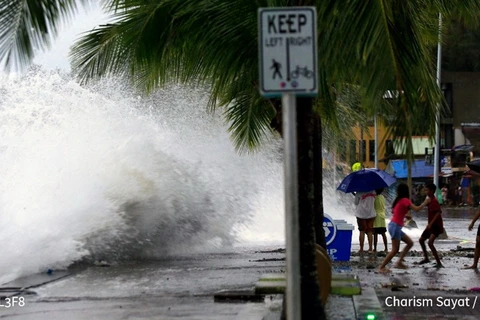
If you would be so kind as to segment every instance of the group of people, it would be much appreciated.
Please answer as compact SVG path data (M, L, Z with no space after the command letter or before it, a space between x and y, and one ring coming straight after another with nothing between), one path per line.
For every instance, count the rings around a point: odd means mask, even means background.
M408 186L404 183L398 184L396 197L392 204L392 216L390 222L386 226L386 210L385 199L382 194L384 190L380 189L368 192L359 192L355 194L356 215L359 232L360 253L364 253L365 235L367 236L369 254L375 252L377 248L377 244L378 234L383 237L385 251L388 253L379 268L379 272L389 272L387 265L400 250L400 244L402 240L406 245L401 252L398 260L395 265L398 268L405 269L408 267L403 260L413 245L411 238L402 231L403 226L406 219L411 219L410 210L419 211L428 206L428 220L427 225L419 240L423 253L423 259L415 264L424 264L430 262L427 251L425 242L428 241L428 245L436 262L433 267L439 268L443 267L439 256L434 244L437 237L443 233L443 227L442 210L439 202L435 196L436 188L436 184L430 183L425 186L426 196L425 200L418 206L412 203ZM477 269L480 256L480 225L477 232L474 260L473 264L464 269ZM479 209L468 228L472 230L476 221L480 218L480 211ZM388 252L386 233L387 227L392 242L390 251Z
M452 190L447 183L442 187L441 191L443 204L447 205L448 206L462 206L467 204L466 197L466 195L464 191L462 186L460 184L455 188Z
M359 237L360 245L360 253L364 252L365 235L367 234L368 248L369 253L376 252L378 240L378 235L382 236L384 244L384 251L388 252L386 232L386 224L385 220L386 216L385 203L385 198L382 194L384 190L383 188L368 192L357 192L355 195L356 215L358 228L360 233Z

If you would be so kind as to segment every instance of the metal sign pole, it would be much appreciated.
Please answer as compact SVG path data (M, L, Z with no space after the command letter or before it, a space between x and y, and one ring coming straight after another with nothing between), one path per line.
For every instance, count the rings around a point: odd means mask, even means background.
M286 251L286 315L288 320L301 320L301 287L299 209L298 188L298 170L296 106L296 96L313 97L318 95L317 15L315 6L302 6L298 7L259 8L258 12L259 66L259 89L262 96L269 98L282 96L282 120L284 144L285 211Z
M296 117L296 95L292 93L284 93L282 96L282 114L284 145L285 200L285 217L286 239L286 315L288 320L297 320L301 319L300 261L299 218L298 185L297 150Z

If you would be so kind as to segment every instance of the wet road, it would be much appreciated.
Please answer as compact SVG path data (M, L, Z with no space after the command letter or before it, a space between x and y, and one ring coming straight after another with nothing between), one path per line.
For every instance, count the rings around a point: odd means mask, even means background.
M71 320L90 319L242 319L260 320L273 313L278 314L281 308L281 300L268 298L259 303L248 302L224 303L214 302L214 294L220 291L252 291L255 283L263 273L281 272L284 268L283 252L257 252L270 251L279 247L235 248L227 253L186 255L157 261L133 261L114 264L109 267L79 266L72 268L70 276L54 282L30 289L34 294L24 296L24 306L0 307L0 319L67 319ZM471 263L471 252L451 252L458 247L473 247L476 231L468 232L467 228L475 209L445 209L444 219L449 239L436 241L437 249L442 252L445 268L436 270L429 265L418 266L413 263L421 259L417 240L426 224L426 213L414 213L419 229L408 230L415 243L412 252L406 259L411 268L407 270L392 269L392 274L387 275L377 274L376 269L383 258L372 255L353 256L351 262L338 269L358 274L362 285L380 288L385 286L387 290L392 283L406 286L406 290L426 289L433 290L465 290L480 285L480 274L469 270L461 270L464 264ZM27 286L32 279L27 278L22 282L15 282L19 286ZM357 238L353 239L352 251L358 250Z
M138 319L263 319L267 314L280 311L280 301L267 299L260 303L245 302L237 303L224 303L214 302L214 294L220 291L252 291L255 283L263 273L278 272L284 269L283 253L266 253L256 252L258 249L236 249L234 253L202 254L172 258L162 261L128 262L108 267L89 267L83 270L78 270L69 277L32 289L35 294L25 296L25 305L0 309L0 319Z
M405 260L410 269L404 270L392 268L392 274L378 274L377 270L384 257L375 255L367 255L359 256L354 253L348 268L358 274L363 285L375 287L387 286L391 283L397 283L407 286L411 289L446 290L468 290L473 287L480 287L480 273L470 270L463 270L464 265L472 265L477 227L480 221L476 223L474 230L468 232L468 226L475 213L475 209L443 208L444 226L447 232L448 238L435 240L435 246L440 253L444 268L439 269L433 268L433 258L427 245L427 249L432 263L421 265L416 265L423 257L418 240L427 223L426 213L414 213L414 219L417 223L418 229L405 230L415 243ZM359 248L358 241L352 245L352 252L357 252ZM383 249L383 244L381 240L378 248ZM460 248L466 251L454 251ZM394 263L397 258L392 259ZM389 239L389 249L391 244Z

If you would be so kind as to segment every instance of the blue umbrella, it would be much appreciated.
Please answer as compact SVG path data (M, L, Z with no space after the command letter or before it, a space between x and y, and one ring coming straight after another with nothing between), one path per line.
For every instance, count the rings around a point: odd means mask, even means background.
M469 152L473 150L474 146L472 145L458 145L460 146L456 146L452 148L452 151L462 151Z
M391 185L396 182L396 178L395 178L384 171L377 169L361 169L361 170L353 172L346 176L340 184L337 189L346 193L357 192L366 192L381 188L385 188Z
M475 160L473 161L472 161L468 163L467 162L467 166L471 169L470 170L474 171L478 173L480 173L480 160Z

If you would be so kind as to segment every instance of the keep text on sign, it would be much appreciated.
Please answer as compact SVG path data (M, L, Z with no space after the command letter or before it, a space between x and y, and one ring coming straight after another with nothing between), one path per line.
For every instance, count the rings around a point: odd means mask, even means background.
M278 96L286 92L295 93L301 95L313 96L317 94L317 56L316 33L316 7L283 7L281 8L259 8L259 40L260 62L260 90L263 96Z

